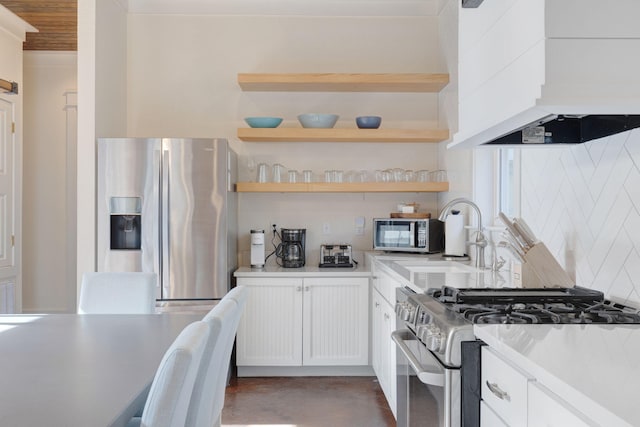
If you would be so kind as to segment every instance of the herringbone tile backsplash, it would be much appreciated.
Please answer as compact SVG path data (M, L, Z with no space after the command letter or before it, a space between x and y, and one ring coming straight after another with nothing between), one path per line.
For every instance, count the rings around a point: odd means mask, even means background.
M565 147L522 150L522 170L521 215L567 270L575 278L578 285L603 291L607 297L615 301L640 307L640 130L633 130L587 143Z

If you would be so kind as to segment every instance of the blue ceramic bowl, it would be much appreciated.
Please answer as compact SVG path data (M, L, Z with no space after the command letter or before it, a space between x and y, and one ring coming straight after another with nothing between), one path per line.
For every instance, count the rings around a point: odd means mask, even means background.
M333 128L338 120L339 116L334 114L302 114L297 116L297 117L303 128Z
M275 128L279 126L283 120L282 118L274 117L248 117L244 119L247 124L252 128Z
M365 129L376 129L380 127L381 121L381 116L360 116L356 118L356 123L358 128Z

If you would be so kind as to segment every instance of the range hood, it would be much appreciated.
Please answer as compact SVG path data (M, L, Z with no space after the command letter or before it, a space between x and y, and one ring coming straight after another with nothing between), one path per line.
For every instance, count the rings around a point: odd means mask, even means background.
M640 127L640 26L636 24L640 13L640 0L617 0L615 6L599 0L544 0L537 2L519 0L512 3L484 2L477 8L463 8L459 9L458 124L448 148L525 144L571 144L582 143Z
M570 144L583 143L640 127L640 115L558 115L552 114L538 120L508 134L489 141L484 145L548 144Z

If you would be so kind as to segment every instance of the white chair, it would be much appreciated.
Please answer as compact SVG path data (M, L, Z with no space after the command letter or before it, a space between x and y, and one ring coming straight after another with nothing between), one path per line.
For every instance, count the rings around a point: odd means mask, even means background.
M126 427L184 427L196 377L209 336L209 325L203 321L197 321L187 326L179 335L164 355L157 370L147 398L141 418L132 418Z
M208 345L202 360L191 401L185 427L205 427L220 426L231 354L235 336L246 301L248 291L245 287L241 286L233 289L202 319L209 324L210 328L218 336L214 343Z
M83 274L78 307L78 314L150 314L155 312L155 298L157 278L156 273L128 272L92 272Z

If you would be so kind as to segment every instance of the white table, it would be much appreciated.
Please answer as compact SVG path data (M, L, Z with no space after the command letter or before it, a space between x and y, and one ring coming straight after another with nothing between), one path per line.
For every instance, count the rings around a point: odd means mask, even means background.
M86 315L60 314L56 315L26 315L0 316L0 425L4 427L78 427L123 426L144 403L151 383L163 354L184 327L203 316L192 314L131 315Z

